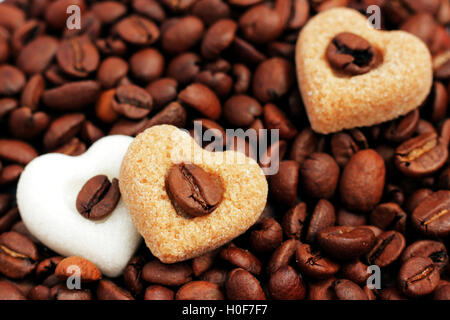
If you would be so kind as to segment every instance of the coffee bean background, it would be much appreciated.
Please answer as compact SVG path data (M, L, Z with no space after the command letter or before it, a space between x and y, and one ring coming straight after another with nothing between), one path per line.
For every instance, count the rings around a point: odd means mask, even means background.
M82 299L322 299L357 300L432 299L450 299L450 269L447 252L450 248L450 169L448 161L450 134L449 102L450 84L450 5L447 0L180 0L124 0L108 1L74 0L5 0L0 6L0 299ZM69 290L54 270L63 259L40 243L25 228L15 204L15 185L25 165L40 154L58 152L73 156L81 154L95 141L108 134L122 134L133 136L154 125L170 124L193 131L193 120L199 120L205 128L224 132L225 128L280 129L280 139L260 158L247 148L241 150L259 161L263 167L280 158L279 173L267 177L270 191L267 206L258 222L249 231L223 247L194 259L170 265L163 264L143 245L129 263L123 275L115 279L94 277L79 290ZM433 56L435 81L429 97L420 108L399 119L372 127L349 130L325 136L314 133L309 126L294 74L294 49L299 30L318 12L337 6L346 6L362 11L374 4L382 8L382 27L388 30L401 29L415 34L427 44ZM82 10L81 30L68 30L66 8L74 3ZM366 286L367 267L376 263L381 269L381 289L371 290ZM230 138L222 143L230 148Z

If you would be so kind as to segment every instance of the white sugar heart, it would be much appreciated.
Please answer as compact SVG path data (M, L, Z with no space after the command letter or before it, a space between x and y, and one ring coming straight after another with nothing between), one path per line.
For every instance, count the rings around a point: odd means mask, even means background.
M113 277L120 275L139 244L141 239L121 199L109 217L99 221L92 221L83 217L76 209L76 200L78 193L86 181L96 175L105 174L109 179L118 178L122 159L133 139L129 137L116 135L105 137L94 143L85 154L75 157L68 156L61 154L46 154L35 159L27 165L19 180L17 190L17 201L21 216L28 230L45 245L59 254L65 256L81 256L93 262L106 276Z

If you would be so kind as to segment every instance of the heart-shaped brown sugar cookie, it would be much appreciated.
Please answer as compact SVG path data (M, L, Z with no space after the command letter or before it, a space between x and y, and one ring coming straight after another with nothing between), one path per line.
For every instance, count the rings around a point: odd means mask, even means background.
M325 11L312 18L300 33L296 49L296 64L299 86L311 125L315 131L325 134L356 127L375 125L401 116L420 106L429 94L432 83L432 65L430 53L423 42L411 34L401 31L382 31L374 29L365 17L355 10L343 8L337 8Z
M152 127L137 136L130 146L122 162L119 184L123 200L136 226L152 253L164 263L171 263L195 257L223 245L244 232L255 223L265 207L268 189L267 182L262 170L254 160L241 153L232 151L220 152L210 152L203 149L194 141L188 133L173 126L161 125ZM184 188L192 187L192 194L187 196L185 201L181 200L186 190L176 190L177 186ZM192 209L193 216L185 213L180 207ZM211 192L220 192L220 197L215 197ZM217 181L221 183L220 187L213 184Z

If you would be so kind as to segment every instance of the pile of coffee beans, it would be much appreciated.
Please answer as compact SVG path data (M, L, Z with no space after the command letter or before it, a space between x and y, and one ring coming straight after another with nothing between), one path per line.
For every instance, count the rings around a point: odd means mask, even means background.
M450 86L450 3L446 0L160 0L4 0L0 9L0 299L371 299L450 299L450 266L447 252L450 248L450 170L448 155L450 124L448 113ZM216 129L223 133L225 128L279 129L280 140L272 145L264 156L249 154L262 163L279 153L281 160L277 174L267 177L270 190L268 204L257 224L230 244L189 261L163 265L143 244L119 278L112 279L99 275L82 280L82 289L67 289L63 272L54 272L63 258L46 248L26 230L15 204L15 186L24 166L40 154L58 152L73 156L82 154L93 142L108 134L135 135L154 125L169 124L192 130L194 120L200 121L205 129ZM401 29L415 34L427 44L433 56L435 81L429 97L420 108L396 120L376 126L345 131L325 136L314 133L309 126L295 78L294 51L299 30L317 13L337 6L348 6L364 13L369 5L381 6L382 27L388 30ZM68 5L77 5L81 11L81 29L69 29ZM367 285L369 265L373 270L375 289Z

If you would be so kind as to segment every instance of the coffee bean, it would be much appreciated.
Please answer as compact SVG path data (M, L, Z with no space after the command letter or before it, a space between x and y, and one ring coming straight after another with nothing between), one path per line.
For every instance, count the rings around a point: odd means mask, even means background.
M193 259L192 262L192 268L195 276L199 276L211 268L217 255L218 255L218 250L214 250L207 253Z
M251 125L257 117L258 117L262 114L263 110L261 106L257 100L249 96L245 95L234 95L227 100L224 104L223 109L223 114L226 120L231 124L235 126L242 127L247 127Z
M115 30L120 37L125 41L135 45L139 45L141 46L153 44L155 42L159 39L160 33L158 26L151 21L145 18L136 15L132 15L125 18L119 21L115 26Z
M16 232L10 231L12 232L6 232L0 235L0 272L6 276L13 279L20 279L31 273L35 269L36 265L35 261L39 258L36 246L26 237Z
M340 172L339 167L332 157L324 153L312 153L304 160L300 168L300 172L302 180L303 188L309 196L316 198L331 198L333 195L336 189Z
M439 287L434 291L433 295L433 299L436 300L450 300L450 285L446 285Z
M306 212L307 207L305 203L301 202L294 207L289 210L284 216L282 221L282 225L285 236L292 239L296 239L300 240L305 223L307 215L307 210Z
M275 129L279 129L279 136L281 139L285 139L289 140L293 138L297 135L297 130L295 127L280 109L274 104L269 103L264 106L263 110L264 116L264 121L266 128L270 130Z
M293 239L289 239L282 243L273 253L270 259L267 269L267 274L271 274L278 270L280 267L288 265L295 255L297 247L301 244L300 241Z
M307 242L312 243L315 241L318 233L321 230L334 225L336 217L335 216L335 210L333 205L327 200L321 199L317 204L311 217L305 238Z
M24 24L25 20L26 17L24 12L15 6L8 4L4 3L0 4L0 25L12 31Z
M194 53L188 52L187 53L183 53L173 58L169 64L167 68L166 75L171 78L175 79L181 85L185 85L191 82L200 71L200 66L201 57Z
M377 206L371 213L369 218L371 224L378 227L383 230L387 230L392 229L403 233L405 232L407 215L398 204L390 202L391 203L384 203Z
M45 89L45 84L44 79L41 74L36 74L30 78L23 89L20 102L22 106L26 106L35 111L38 105L43 92Z
M414 210L412 214L412 222L415 228L422 232L423 234L434 237L447 237L450 233L450 225L449 221L450 217L449 204L450 206L450 191L441 190L426 197Z
M56 53L58 49L59 43L57 39L51 36L43 35L28 43L20 52L17 58L17 66L27 74L30 75L38 73L42 73L48 67ZM36 54L37 51L40 54Z
M411 258L418 256L421 257L427 257L431 259L440 272L444 272L448 264L448 256L446 248L444 244L440 242L431 240L420 240L413 243L406 248L403 253L400 260L404 263Z
M43 141L44 146L47 150L51 150L57 147L62 145L67 142L71 139L78 133L81 128L82 124L85 119L85 115L78 113L68 114L60 117L54 120L50 125L47 131L44 136Z
M74 137L66 143L59 147L51 151L52 152L56 153L60 153L71 156L77 156L82 154L86 151L86 147L85 143L81 142L78 138Z
M260 261L252 253L248 251L234 246L230 246L230 247L222 249L220 252L220 257L234 266L242 268L258 276L261 273L262 265Z
M118 84L120 80L124 78L128 72L128 64L123 59L116 57L109 57L102 61L99 67L97 75L97 79L101 84L103 88L107 89L112 88Z
M301 300L305 299L306 293L306 285L301 277L292 267L288 266L284 266L279 269L271 275L269 282L269 291L272 298L276 300Z
M13 199L11 195L4 193L0 193L0 215L1 215L7 212L11 207Z
M290 62L284 59L275 57L275 58L268 59L258 65L253 76L253 81L252 85L253 93L257 99L263 102L266 102L278 99L283 96L289 91L293 84L294 79L293 68Z
M259 163L262 169L272 168L273 172L277 172L279 169L279 165L283 158L286 152L287 147L287 143L282 140L276 142L269 146L264 154L260 156ZM252 125L255 130L259 130L260 129L254 128L255 122Z
M11 133L15 138L28 140L36 137L43 133L47 128L50 122L50 117L46 113L42 112L37 112L33 113L31 109L27 107L22 107L12 111L9 118L8 122L8 126Z
M399 146L397 148L395 152L395 164L398 169L407 176L416 177L422 177L435 172L441 168L445 163L448 157L448 152L446 143L434 133L430 133L428 134L423 134L417 137L412 138Z
M91 144L98 140L104 136L104 134L101 129L100 129L91 122L89 121L84 121L81 130L81 135L84 141Z
M430 108L429 112L431 116L431 120L436 123L437 123L444 119L447 111L448 96L447 91L444 85L440 82L435 82L431 93L428 99L428 108Z
M100 280L97 289L96 293L99 300L134 300L133 296L130 293L123 289L119 287L111 281L107 280Z
M120 198L120 192L117 178L113 178L111 183L106 175L97 175L86 182L83 186L78 194L76 201L76 207L79 213L89 220L99 220L103 219L113 212Z
M399 270L398 279L400 288L405 295L415 297L426 295L434 291L438 284L440 279L438 268L434 266L433 262L430 258L418 257L414 257L405 262Z
M140 295L144 290L141 274L142 276L142 270L145 260L140 256L134 256L128 263L124 271L123 275L124 283L127 289L135 295Z
M417 128L420 119L420 115L417 109L412 111L405 116L398 119L392 122L386 130L384 135L387 140L395 142L402 142L409 138L413 135Z
M360 151L353 155L345 167L340 180L340 193L341 199L348 209L359 211L369 211L380 201L383 191L385 180L385 165L383 160L377 152L371 149Z
M311 129L307 128L301 131L296 137L294 141L292 142L292 146L290 154L290 159L297 161L301 165L308 156L317 150L318 137Z
M437 30L438 24L430 13L419 13L412 16L405 21L401 26L401 30L411 33L418 37L431 49L435 35Z
M150 83L145 89L149 92L153 99L155 109L160 109L165 106L172 101L176 99L177 93L178 84L176 80L171 78L160 78Z
M165 264L162 263L158 260L153 260L144 265L142 272L142 279L148 282L158 284L170 286L179 286L188 282L192 280L192 269L187 263Z
M323 279L328 278L332 276L337 273L340 267L337 263L322 255L320 251L316 251L312 249L310 245L306 244L302 244L297 246L296 253L296 261L299 268L301 272L313 278L318 279Z
M105 24L109 24L113 23L126 13L127 10L126 6L122 3L114 1L104 1L106 2L94 3L91 7L91 9L95 15L101 22Z
M339 132L341 133L334 134L331 139L331 150L334 157L339 166L344 167L346 166L352 156L360 150L359 146L356 143L353 138L350 134L343 132Z
M231 45L234 39L237 28L237 23L230 19L221 19L214 23L206 32L203 38L201 45L201 51L203 56L207 59L214 59L218 57L221 53Z
M145 293L144 300L174 300L175 294L173 291L165 287L157 285L151 285L146 289Z
M247 66L246 65L237 63L239 64L234 64L233 67L232 72L235 79L234 88L235 93L238 94L242 94L247 92L250 86L251 80L251 73Z
M404 236L400 233L395 231L387 231L377 236L377 237L373 246L371 250L367 255L367 259L370 264L374 264L380 267L385 267L391 264L400 257L401 254L405 247L406 243Z
M5 211L6 211L4 214L0 213L0 233L2 233L10 229L14 222L19 219L20 215L18 209L15 207L8 210L6 208Z
M256 229L251 232L250 240L250 244L253 249L257 252L271 252L280 246L283 239L283 231L279 223L275 219L271 218L265 218L256 224Z
M186 110L177 102L172 102L163 109L158 113L153 116L147 123L145 127L139 131L143 131L147 127L163 124L168 124L179 127L184 127L186 122Z
M201 83L207 86L214 91L219 98L224 98L228 96L231 91L233 83L232 82L232 78L228 75L222 72L218 72L214 73L208 69L197 74L194 80L196 82Z
M297 197L297 191L299 179L299 165L297 162L290 160L280 162L278 171L274 176L270 176L269 183L269 187L270 193L274 200L287 206L290 207L294 205L296 201Z
M16 108L17 108L18 104L17 100L12 98L4 98L0 99L0 120L4 118L8 113Z
M10 65L2 65L0 68L0 94L2 95L9 96L14 95L20 91L21 91L25 84L25 77L22 71L15 67Z
M132 55L130 59L130 63L131 71L134 77L138 79L147 83L161 77L164 71L165 61L163 56L159 51L150 48L141 50Z
M190 12L194 15L198 17L207 25L211 25L215 22L221 20L219 19L224 19L229 18L230 14L230 9L229 5L225 2L221 0L199 0L194 3L191 8Z
M258 5L249 9L240 17L239 26L245 38L251 42L256 43L267 43L277 38L283 32L283 22L279 14L274 10L265 5Z
M164 51L171 54L176 54L184 52L188 50L196 44L201 38L203 34L204 30L204 26L202 21L198 18L194 16L186 16L179 19L175 18L171 21L170 25L162 32L162 46Z
M191 216L203 216L209 214L216 209L222 199L224 190L220 180L214 175L205 171L201 168L193 164L186 164L182 163L173 166L168 173L166 181L166 187L174 203L181 208L183 212Z
M142 88L135 85L129 84L123 84L118 87L115 91L114 98L112 101L112 107L114 111L127 117L131 119L141 119L150 113L152 109L153 104L153 100L149 93Z
M20 290L12 283L8 281L4 280L3 280L1 281L0 282L0 300L26 300L26 298Z
M29 144L20 140L4 139L0 139L0 159L6 160L12 162L20 164L27 164L36 157L38 156L37 151ZM7 168L4 166L3 171Z
M0 186L7 185L16 181L17 181L21 173L23 172L24 168L22 165L12 164L11 165L5 166L0 173Z
M55 269L55 274L58 278L62 279L66 279L74 275L73 266L77 267L79 271L80 280L84 282L91 282L99 280L101 277L101 273L97 267L90 261L81 257L77 256L70 256L60 261L57 265Z
M63 71L72 76L83 78L89 75L88 74L96 70L99 64L99 55L97 49L88 39L80 37L73 38L62 41L56 54L56 57L59 65Z
M308 289L308 300L335 300L336 298L334 291L332 286L336 280L335 278L331 278L324 280L315 282L310 285Z
M50 300L51 298L51 289L43 285L37 285L30 290L27 296L28 299L33 300Z
M360 285L364 285L371 274L371 273L367 271L369 267L358 259L350 262L346 263L341 266L340 272L342 276Z
M176 300L223 300L224 297L217 284L205 281L191 281L180 288L176 294Z
M95 103L100 93L100 85L95 81L88 80L84 81L80 81L68 83L58 87L44 91L43 97L43 103L53 110L72 111L79 110L90 104Z
M370 251L375 242L375 236L372 231L364 228L357 228L345 226L337 226L335 227L328 227L318 232L317 239L321 249L322 249L336 259L345 260L350 260L358 257Z
M265 295L258 280L249 272L241 268L236 268L229 273L228 278L225 285L227 298L231 300L266 300Z
M341 208L337 211L336 218L336 224L340 226L350 226L355 227L362 226L368 223L365 215L359 214L354 213Z
M334 290L335 296L336 296L338 300L368 300L367 296L365 293L358 285L351 281L346 279L341 279L334 281L332 287Z
M214 92L210 89L204 85L199 83L193 83L180 92L178 96L181 102L192 108L196 110L207 117L213 120L217 120L221 113L221 105L219 100Z

